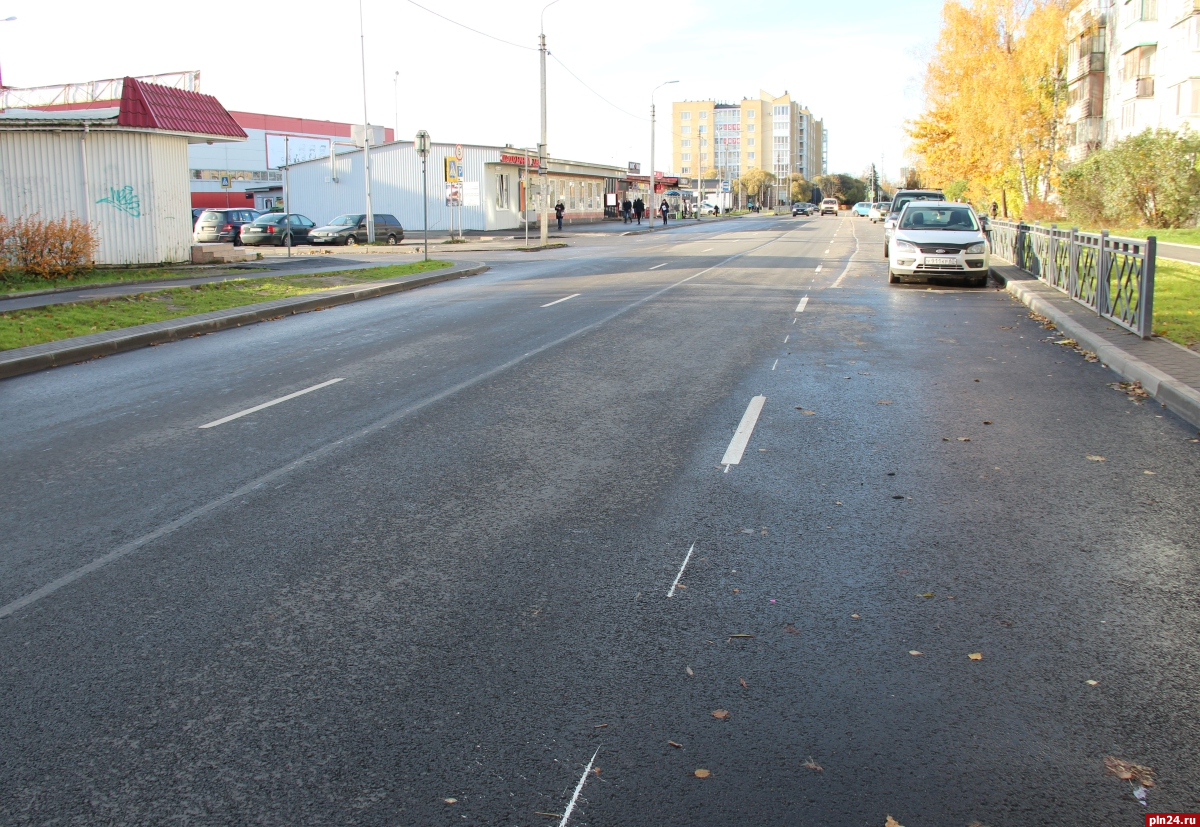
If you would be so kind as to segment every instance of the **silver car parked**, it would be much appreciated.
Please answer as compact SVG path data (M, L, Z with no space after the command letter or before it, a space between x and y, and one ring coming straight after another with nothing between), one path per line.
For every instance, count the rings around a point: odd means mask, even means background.
M898 218L890 245L889 258L889 283L897 283L908 280L928 282L939 281L966 281L970 286L981 287L986 284L989 265L989 245L978 217L970 206L953 202L916 200L908 202Z

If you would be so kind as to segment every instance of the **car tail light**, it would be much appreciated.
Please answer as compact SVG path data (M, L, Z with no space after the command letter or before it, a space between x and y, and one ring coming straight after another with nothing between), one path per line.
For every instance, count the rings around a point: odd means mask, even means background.
M233 226L231 223L227 223L222 226L222 231L227 231L232 230Z

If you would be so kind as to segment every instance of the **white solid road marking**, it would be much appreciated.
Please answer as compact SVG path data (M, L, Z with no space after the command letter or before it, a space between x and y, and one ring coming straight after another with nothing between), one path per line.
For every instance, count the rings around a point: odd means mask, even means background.
M818 265L815 270L815 272L819 273L821 271L822 267L821 265Z
M687 553L679 571L676 576L669 590L667 597L671 598L676 590L678 584L694 550L695 543L693 542Z
M573 795L559 823L559 827L565 827L575 807L582 790L585 784L599 750L599 746L584 771L576 787Z
M542 308L549 307L576 297L582 294L577 293L548 303L541 306Z
M783 344L787 344L790 338L790 334L787 334L785 337Z
M847 261L846 265L843 271L831 286L831 288L841 289L841 283L847 276L850 266L854 259L858 255L860 245L853 223L851 227L855 242L855 251Z
M771 370L773 371L776 370L779 360L780 359L776 359L774 364Z
M667 265L665 264L667 263L663 263L647 269L651 270L655 270L660 268Z
M795 312L799 313L804 311L809 299L807 295L802 298L796 308Z
M726 467L726 473L730 465L739 464L749 441L766 400L765 396L759 395L752 398L734 435L720 463Z
M208 429L256 412L333 384L343 381L343 378L335 378L267 402L241 411L225 417L199 426L200 429Z

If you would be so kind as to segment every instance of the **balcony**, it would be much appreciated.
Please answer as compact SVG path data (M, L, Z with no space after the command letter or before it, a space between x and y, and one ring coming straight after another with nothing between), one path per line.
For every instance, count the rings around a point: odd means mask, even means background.
M1086 98L1068 106L1065 113L1065 118L1068 123L1075 123L1083 120L1091 116L1092 102L1090 98Z
M1155 87L1153 77L1139 77L1136 81L1136 98L1153 98Z
M1068 74L1067 81L1072 82L1081 78L1090 73L1099 72L1103 72L1105 68L1103 53L1093 52L1078 59L1071 64L1068 68ZM1200 2L1200 0L1195 0L1195 2Z
M1200 12L1200 0L1180 0L1180 7L1174 23L1182 22L1192 15Z

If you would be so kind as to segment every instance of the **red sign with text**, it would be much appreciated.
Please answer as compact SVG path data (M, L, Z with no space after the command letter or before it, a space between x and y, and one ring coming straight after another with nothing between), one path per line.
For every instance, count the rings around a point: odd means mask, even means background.
M500 163L513 164L520 166L525 166L525 155L515 155L502 153L500 156ZM532 154L529 158L529 168L540 168L540 159Z

